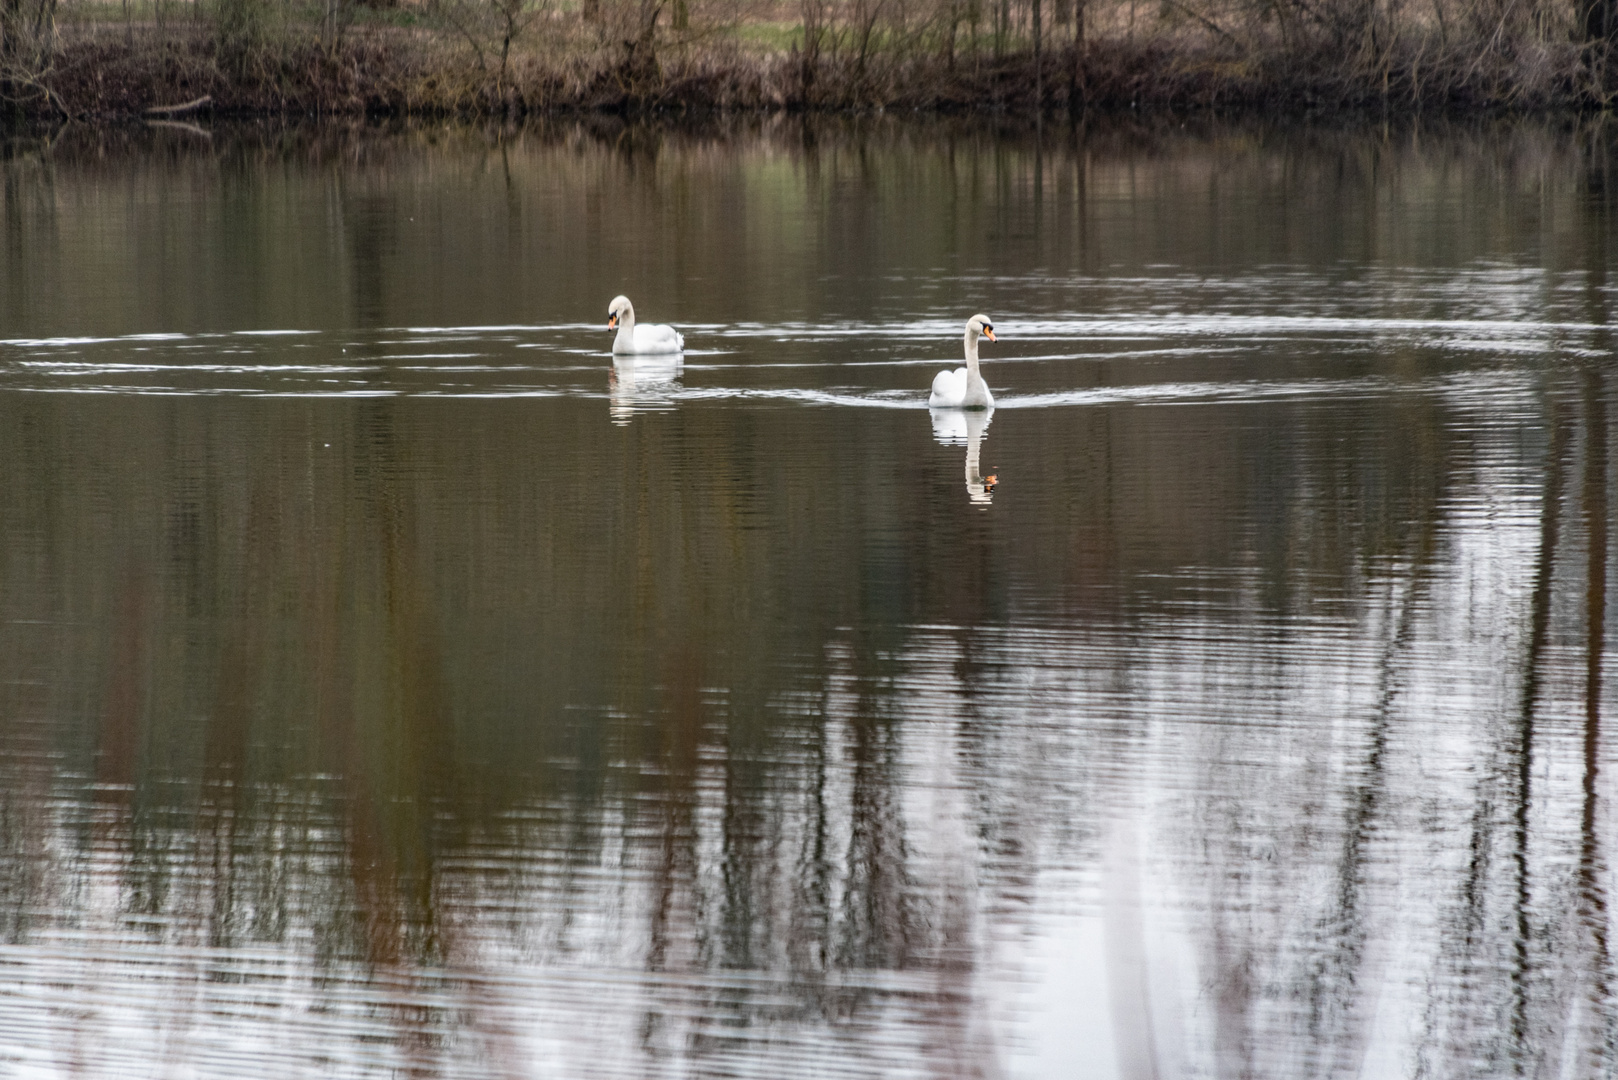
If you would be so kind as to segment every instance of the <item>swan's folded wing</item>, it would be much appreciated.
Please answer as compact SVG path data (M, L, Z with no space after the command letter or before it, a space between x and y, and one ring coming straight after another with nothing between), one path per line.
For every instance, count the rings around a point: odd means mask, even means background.
M665 324L637 326L637 346L643 352L680 352L683 348L683 337L670 326Z
M940 371L933 381L930 398L930 404L947 407L959 405L964 396L966 381L966 368L961 368L953 371L947 370Z

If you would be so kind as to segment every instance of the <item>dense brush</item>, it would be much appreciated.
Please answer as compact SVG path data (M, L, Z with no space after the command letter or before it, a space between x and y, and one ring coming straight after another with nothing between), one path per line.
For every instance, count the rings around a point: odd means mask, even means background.
M657 22L623 31L524 6L524 23L438 19L411 28L374 24L335 33L285 20L258 25L251 35L228 36L203 20L168 29L71 22L27 50L0 51L0 93L25 112L111 118L206 95L213 110L232 113L517 115L554 110L644 111L750 109L868 110L893 109L1030 111L1097 106L1488 109L1606 108L1618 83L1606 41L1577 40L1571 24L1474 18L1441 25L1431 16L1381 14L1370 28L1322 21L1281 25L1253 9L1174 6L1145 29L1092 9L1087 32L1069 4L1066 24L1033 36L1011 16L1035 2L1000 5L1001 33L964 32L959 18L975 9L955 0L946 7L956 21L915 9L881 33L876 22L850 24L860 4L853 0L842 9L817 8L812 39L799 23L756 21L756 25L786 27L774 43L749 42L743 17L679 35ZM485 15L502 0L483 0Z

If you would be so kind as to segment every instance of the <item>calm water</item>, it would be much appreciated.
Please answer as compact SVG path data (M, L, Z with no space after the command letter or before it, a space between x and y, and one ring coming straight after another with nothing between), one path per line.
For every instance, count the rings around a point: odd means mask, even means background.
M1618 1070L1610 850L1618 841L1618 766L1608 663L1615 189L1605 134L1526 125L1432 131L1110 126L1011 133L934 123L777 123L693 132L578 126L84 131L4 143L0 268L0 1077L1593 1077ZM988 418L928 414L924 391L981 309L1002 336L982 352L999 405ZM618 291L688 335L683 363L612 364L605 306Z

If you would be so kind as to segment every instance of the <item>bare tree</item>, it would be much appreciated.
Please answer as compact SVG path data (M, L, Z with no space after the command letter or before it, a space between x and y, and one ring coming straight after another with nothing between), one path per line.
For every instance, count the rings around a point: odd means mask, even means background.
M799 59L800 90L804 104L811 102L818 71L822 47L827 31L827 12L828 0L801 0L801 13L803 25L803 41Z
M463 37L471 48L481 71L494 77L494 96L497 101L505 101L511 86L511 69L514 49L533 24L550 12L550 0L433 0L433 10L437 17Z

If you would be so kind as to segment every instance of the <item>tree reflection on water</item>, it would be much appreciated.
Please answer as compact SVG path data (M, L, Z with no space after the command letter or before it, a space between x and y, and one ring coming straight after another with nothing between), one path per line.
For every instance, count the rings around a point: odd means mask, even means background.
M1310 326L1251 347L1215 331L1168 359L1118 352L1099 331L1063 375L1101 387L1195 377L1229 388L1225 399L1031 406L1039 330L1008 339L992 443L1016 476L987 503L977 445L938 447L919 410L671 397L619 427L603 361L594 391L530 398L0 393L0 931L0 1020L15 1062L42 1070L455 1075L1060 1075L1064 1030L1085 1031L1084 1062L1096 1075L1599 1075L1615 1068L1609 912L1612 771L1603 717L1609 539L1607 196L1598 152L1585 172L1541 193L1579 226L1547 238L1544 277L1498 283L1487 238L1528 228L1509 206L1450 272L1547 324L1545 351L1449 350L1389 323L1317 356ZM938 211L941 189L998 175L997 214L1021 221L1037 189L1049 260L1183 206L1226 155L1251 176L1294 168L1305 185L1380 144L1275 147L1235 133L1146 171L1147 194L1119 195L1133 150L1082 143L1026 155L1014 144L902 145L867 167L835 138L783 171L780 141L743 163L733 194L778 182L845 201L829 221L779 220L851 246L781 243L871 287L888 255L844 219L913 171ZM385 189L348 201L334 299L359 327L342 362L392 391L411 234ZM1462 198L1567 171L1488 172L1460 137L1363 180L1365 205L1401 204L1419 224ZM561 161L556 198L619 192L641 214L730 151L697 140L632 169L586 139ZM1485 305L1436 271L1425 301L1448 335ZM759 292L794 320L857 295L856 281L782 299L763 270ZM1324 372L1349 391L1253 396L1246 389ZM319 191L372 182L312 154ZM1294 240L1245 235L1250 267ZM712 385L712 358L685 362L684 384ZM914 266L948 245L930 234L909 239ZM750 281L731 247L704 264ZM1342 290L1318 267L1305 272L1322 298ZM844 190L862 167L876 195ZM1352 269L1379 289L1372 257Z

